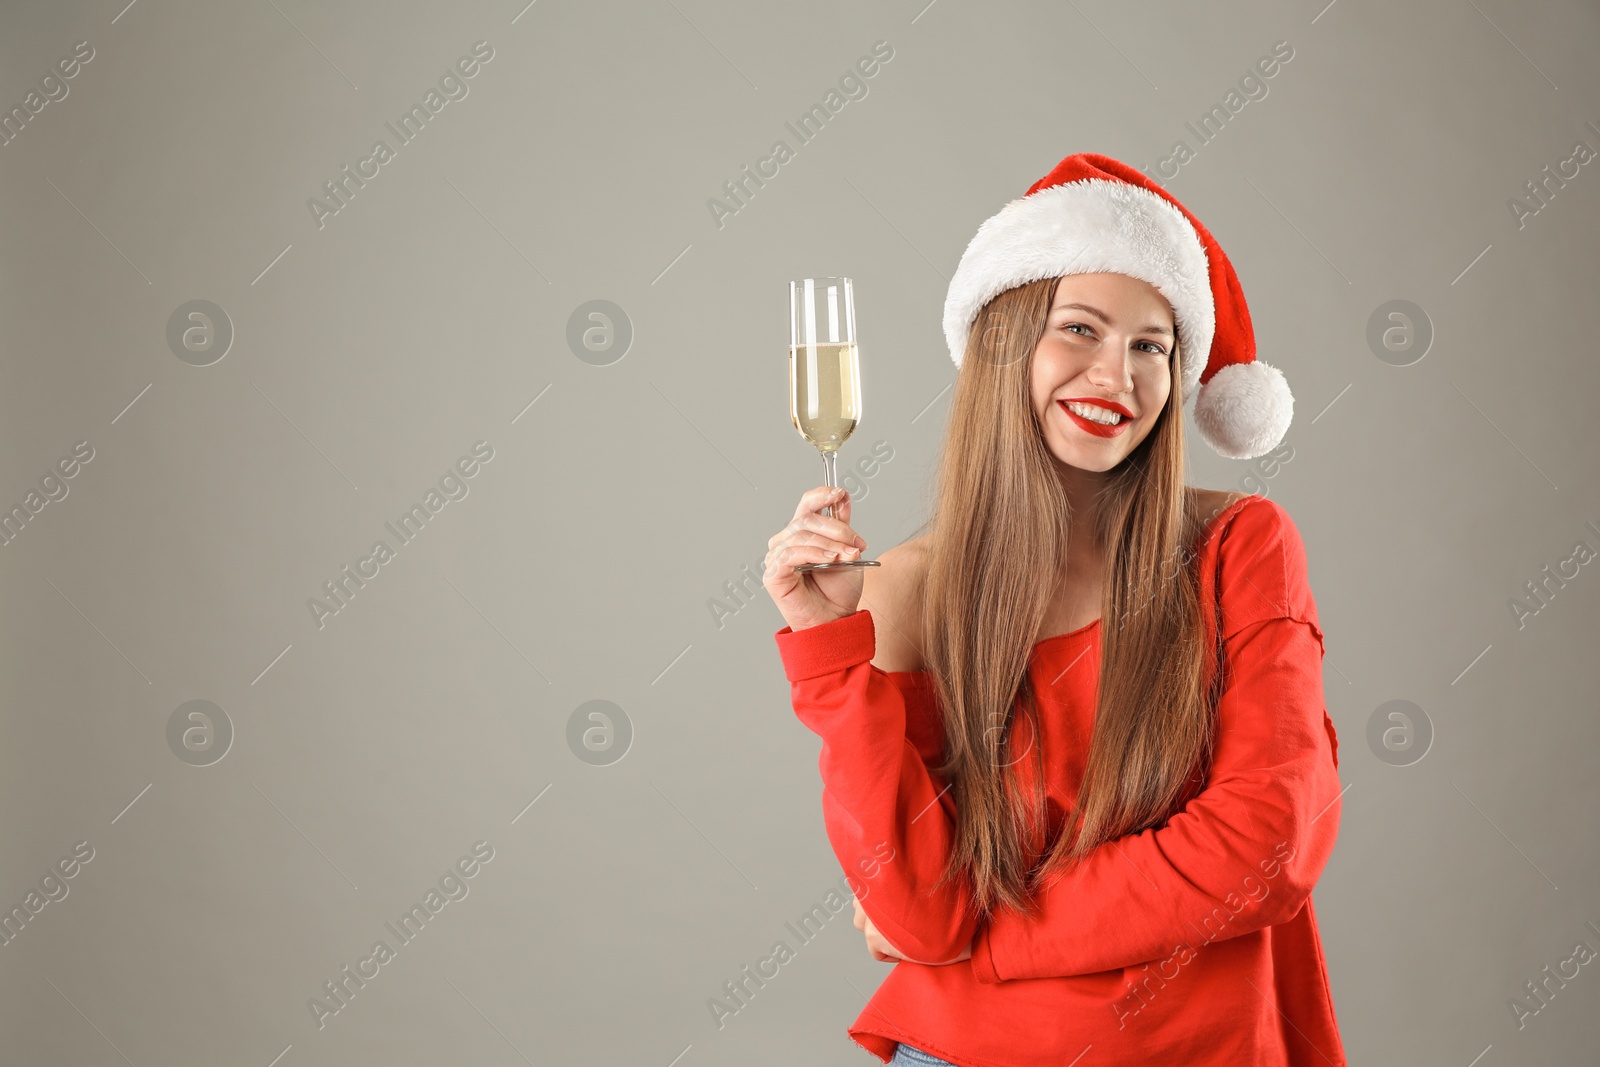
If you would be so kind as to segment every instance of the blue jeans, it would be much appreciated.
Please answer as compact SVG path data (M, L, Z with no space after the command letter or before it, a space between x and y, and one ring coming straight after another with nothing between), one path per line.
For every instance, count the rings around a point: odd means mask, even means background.
M888 1067L954 1067L950 1062L935 1056L902 1042L897 1047L894 1055L889 1063Z

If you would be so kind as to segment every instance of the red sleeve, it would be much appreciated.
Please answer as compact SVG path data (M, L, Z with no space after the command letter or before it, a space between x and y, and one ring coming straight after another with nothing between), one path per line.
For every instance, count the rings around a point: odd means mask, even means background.
M1307 580L1304 545L1285 511L1265 498L1258 498L1236 514L1219 545L1225 675L1218 710L1216 747L1207 787L1161 827L1104 843L1035 894L1033 918L1001 910L984 923L973 946L972 971L983 982L1094 973L1168 957L1182 944L1192 948L1283 922L1302 908L1333 849L1341 810L1335 735L1324 706L1321 675L1323 640Z
M870 611L860 610L849 616L797 632L786 626L775 634L798 718L822 739L819 767L823 783L823 812L827 836L867 915L886 939L909 960L939 963L953 959L971 944L977 925L967 878L961 876L935 890L945 857L953 851L955 804L943 783L936 784L907 732L906 700L896 682L869 662L875 653L875 631Z

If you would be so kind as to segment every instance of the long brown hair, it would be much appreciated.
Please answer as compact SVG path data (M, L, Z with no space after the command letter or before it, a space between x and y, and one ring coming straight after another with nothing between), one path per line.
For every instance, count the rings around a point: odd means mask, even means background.
M1071 522L1068 500L1030 399L1030 367L1059 279L1049 278L1003 291L983 308L973 325L957 380L937 480L923 596L925 655L944 713L945 749L935 773L950 783L958 815L956 846L943 873L946 881L966 872L982 915L1001 905L1027 912L1029 895L1052 870L1072 864L1105 840L1161 825L1198 791L1211 759L1216 676L1209 671L1203 636L1196 555L1188 550L1202 529L1197 506L1185 486L1180 351L1172 349L1170 397L1147 438L1107 476L1087 518L1105 547L1107 568L1100 625L1101 667L1094 727L1078 801L1054 843L1030 865L1027 841L1046 824L1043 766L1036 743L1032 796L1023 796L1013 769L1029 752L1012 753L1014 714L1019 705L1039 738L1037 701L1027 671L1035 640L1062 577Z

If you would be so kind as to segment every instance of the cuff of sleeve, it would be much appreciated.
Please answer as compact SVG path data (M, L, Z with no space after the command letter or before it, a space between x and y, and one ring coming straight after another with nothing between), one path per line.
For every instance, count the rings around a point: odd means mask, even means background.
M1287 614L1268 616L1249 620L1231 627L1222 639L1224 647L1237 643L1243 635L1269 622L1288 621L1300 623L1308 627L1317 644L1320 656L1325 658L1325 636L1314 614Z
M972 946L972 954L970 960L971 970L975 978L982 983L993 984L1003 981L995 970L988 923L982 923Z
M875 652L875 631L870 612L863 609L830 622L808 627L797 632L787 625L774 634L788 681L796 682L832 673L871 660Z

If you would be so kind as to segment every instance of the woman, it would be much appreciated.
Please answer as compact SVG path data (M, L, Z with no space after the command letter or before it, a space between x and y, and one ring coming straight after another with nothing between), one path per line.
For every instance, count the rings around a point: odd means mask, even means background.
M1071 155L978 230L951 283L943 324L958 374L929 533L882 553L880 569L794 572L795 565L857 556L868 546L851 528L848 494L823 486L804 493L793 520L770 541L764 583L788 624L775 634L798 717L820 737L827 835L855 890L857 920L874 958L897 963L851 1028L852 1039L885 1062L1000 1067L1072 1064L1345 1065L1310 895L1334 845L1340 812L1335 735L1320 689L1323 645L1299 534L1286 512L1268 499L1185 487L1182 403L1193 394L1200 436L1225 457L1254 458L1278 446L1293 407L1281 372L1255 360L1253 331L1237 278L1214 239L1180 203L1135 170L1100 154Z

